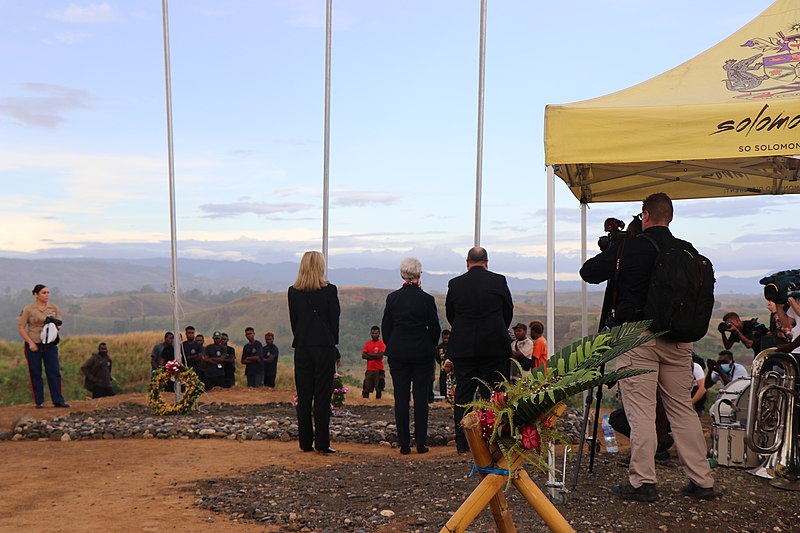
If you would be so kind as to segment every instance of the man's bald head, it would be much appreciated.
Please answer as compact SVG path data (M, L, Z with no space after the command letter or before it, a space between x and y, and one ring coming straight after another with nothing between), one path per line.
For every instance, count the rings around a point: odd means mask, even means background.
M488 268L488 253L484 248L479 246L475 246L469 250L466 261L468 270L474 266L480 266L484 268Z

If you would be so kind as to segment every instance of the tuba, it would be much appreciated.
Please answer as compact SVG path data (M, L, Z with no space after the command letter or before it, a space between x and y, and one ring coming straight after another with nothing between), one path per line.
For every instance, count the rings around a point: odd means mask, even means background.
M787 490L800 490L800 456L798 452L798 433L800 429L800 376L800 362L797 355L778 352L772 347L759 353L753 361L749 408L746 432L746 440L749 447L766 458L759 470L771 478L770 485ZM754 474L761 475L757 470Z

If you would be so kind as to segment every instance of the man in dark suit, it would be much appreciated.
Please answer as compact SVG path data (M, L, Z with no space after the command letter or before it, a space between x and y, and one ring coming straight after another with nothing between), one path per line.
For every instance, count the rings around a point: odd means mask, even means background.
M453 362L456 381L454 416L457 448L459 453L467 453L468 445L460 424L466 409L458 406L471 402L478 387L483 397L488 397L491 392L473 378L480 378L489 383L496 383L506 375L511 354L508 331L513 315L513 302L505 277L488 270L488 254L483 247L474 247L467 253L467 273L450 280L446 300L446 316L452 328L448 346L448 357Z

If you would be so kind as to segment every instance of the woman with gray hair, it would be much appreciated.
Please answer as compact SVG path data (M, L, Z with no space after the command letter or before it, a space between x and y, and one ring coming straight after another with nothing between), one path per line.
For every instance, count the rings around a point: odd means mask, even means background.
M422 271L420 260L409 256L400 263L400 274L404 282L402 287L388 295L382 322L382 327L388 361L393 382L395 404L394 408L400 452L405 455L410 454L410 429L409 424L411 391L413 383L415 442L418 453L427 453L428 401L432 385L431 372L434 363L440 330L437 308L434 298L420 288L420 279Z

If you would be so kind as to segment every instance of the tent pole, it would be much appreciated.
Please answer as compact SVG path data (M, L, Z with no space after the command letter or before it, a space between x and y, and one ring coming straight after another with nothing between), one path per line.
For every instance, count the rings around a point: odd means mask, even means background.
M483 128L484 106L485 64L486 34L486 22L487 0L481 0L480 21L479 71L478 90L478 110L477 143L476 180L475 211L474 246L479 246L481 238L481 214L482 192L482 170L483 148Z
M547 304L546 308L547 316L547 325L548 353L552 354L556 352L556 345L554 337L555 307L555 212L554 204L555 198L555 174L552 166L547 166L547 218L546 227L547 241L546 245L547 265Z
M580 203L581 217L581 266L587 261L587 204L583 202ZM588 305L587 296L587 285L583 280L581 283L581 338L588 336L588 314L587 309Z
M326 26L325 49L324 84L324 108L323 173L323 204L322 237L322 253L325 260L326 270L326 276L328 267L329 215L329 163L330 141L330 96L331 74L331 39L332 17L332 0L326 0Z

